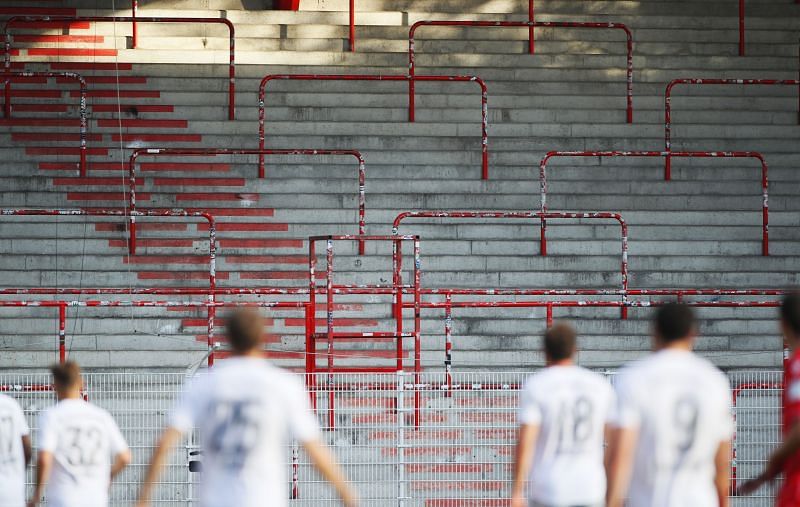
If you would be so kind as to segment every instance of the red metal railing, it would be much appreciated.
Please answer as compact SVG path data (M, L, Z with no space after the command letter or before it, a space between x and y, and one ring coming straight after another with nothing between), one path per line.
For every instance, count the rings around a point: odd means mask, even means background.
M533 27L605 29L618 29L624 31L626 36L627 60L626 98L627 102L626 113L626 123L633 123L633 40L631 31L625 24L619 23L571 22L536 22L532 20L526 22L500 21L418 21L411 26L409 32L409 74L411 78L409 82L409 121L415 121L415 91L416 67L415 34L417 29L423 26L456 26L479 27L528 27L531 35L529 48L531 55L533 52ZM531 18L533 17L531 1Z
M259 89L259 149L265 149L265 94L266 86L270 81L277 80L335 81L411 81L412 77L404 75L336 75L314 74L309 75L303 74L275 74L265 76L261 81ZM481 121L482 179L488 179L488 90L484 81L478 77L472 76L449 76L437 75L435 76L417 76L412 80L431 82L474 82L478 84L481 90ZM411 101L408 109L412 107Z
M316 373L316 340L323 337L327 342L326 365L329 381L333 383L334 361L334 341L338 338L360 338L367 337L383 340L391 339L396 341L396 366L385 368L378 367L338 369L339 372L355 372L388 373L404 370L404 338L414 338L414 363L415 381L419 381L421 370L421 323L419 307L421 300L420 239L416 235L362 236L337 235L339 236L309 236L309 306L306 330L306 373ZM377 242L392 241L392 285L333 285L334 257L334 245L335 241L372 241ZM395 323L395 332L334 333L334 294L388 294L394 296L393 310ZM316 242L326 241L326 283L325 288L326 302L326 332L322 334L316 332L315 320L317 305L317 294L316 275L317 265ZM404 285L402 277L402 244L405 240L413 242L413 283ZM413 332L404 332L403 313L404 303L403 296L407 289L413 293L414 327ZM335 422L334 399L331 391L329 399L329 426L333 429ZM415 400L415 426L419 426L420 408L420 398Z
M751 79L708 79L682 78L670 81L666 87L665 96L665 151L668 153L665 161L665 172L669 177L671 165L671 157L676 155L671 153L672 147L672 114L671 99L672 91L674 87L681 84L692 85L791 85L798 86L798 124L800 124L800 79L793 80Z
M285 156L354 156L358 162L358 211L359 217L358 234L365 235L365 185L366 175L365 162L361 153L356 150L299 149L295 150L235 149L176 148L172 149L137 149L130 156L128 165L129 205L130 210L136 210L136 161L141 157L181 156L254 155L259 155L259 178L265 178L264 155ZM129 232L130 236L129 249L131 256L136 254L136 226L132 216ZM359 242L359 253L364 254L364 243Z
M4 114L5 119L10 119L12 114L11 93L11 82L16 79L34 78L39 77L43 78L60 77L71 79L79 83L80 100L79 105L80 127L79 152L79 173L82 177L86 175L87 167L87 101L86 97L87 91L87 85L85 79L79 74L71 72L10 72L8 66L5 73L1 75L4 82L5 93Z
M55 23L62 22L68 23L75 22L99 22L114 23L131 22L134 30L134 49L136 45L136 23L173 23L196 24L223 24L227 26L229 31L229 60L228 113L229 120L235 120L235 28L231 21L223 18L167 17L113 17L91 16L13 16L7 20L4 26L5 54L5 72L9 73L11 62L12 36L10 30L13 24L51 22ZM9 93L6 89L6 101L9 101Z
M150 210L142 212L138 211L127 212L120 210L77 210L73 209L65 210L30 209L1 209L0 217L15 216L85 216L108 217L130 217L131 221L135 217L155 217L159 218L180 217L191 217L202 218L208 221L209 225L209 284L207 296L207 303L214 303L216 286L216 223L214 218L211 214L204 212L190 212L183 210L172 210L158 211ZM213 306L208 306L208 340L209 348L213 346L215 310ZM209 356L209 365L213 364L213 356ZM60 328L59 335L63 336L64 328ZM41 306L32 303L30 306ZM60 314L60 319L65 317ZM62 361L65 359L61 354ZM35 292L27 292L31 294Z
M761 165L762 215L762 256L769 256L769 226L768 197L768 167L763 156L757 152L690 152L624 151L553 151L546 154L540 163L540 171L541 211L547 211L547 190L546 167L549 160L558 157L659 157L704 158L750 158L757 159ZM542 241L545 241L546 226L543 219L542 224ZM668 169L665 173L665 180L671 180L671 175Z

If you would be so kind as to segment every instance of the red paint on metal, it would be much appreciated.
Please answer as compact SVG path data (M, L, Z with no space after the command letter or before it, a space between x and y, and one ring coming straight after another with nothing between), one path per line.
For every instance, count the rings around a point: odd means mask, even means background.
M673 88L678 85L738 85L742 86L753 85L767 85L778 86L789 85L798 86L798 123L800 123L800 74L797 80L751 79L720 79L686 78L674 79L667 84L665 92L665 150L667 153L665 161L665 178L670 180L671 170L671 157L676 155L672 151L672 114L671 99ZM800 65L797 71L800 73Z
M259 178L265 178L264 163L264 156L351 156L357 159L358 165L358 209L359 218L358 233L363 236L366 227L365 214L366 203L365 192L366 170L363 154L356 150L301 149L289 150L269 150L263 149L263 135L262 138L262 147L256 150L250 149L215 149L211 148L203 149L199 148L151 149L138 149L131 154L128 165L129 176L128 180L129 190L129 206L131 210L136 210L136 164L139 157L185 156L210 156L227 155L231 156L248 155L259 155ZM130 232L130 253L135 255L136 241L136 230L132 222ZM364 243L359 242L359 252L362 256L364 252ZM214 198L218 199L215 193Z
M10 72L10 66L6 64L5 73L1 75L4 82L5 93L4 116L7 120L11 118L11 82L17 79L40 78L47 78L58 77L78 82L80 88L78 92L80 97L79 110L80 117L79 162L79 170L81 176L86 176L87 154L86 138L87 136L87 87L86 82L81 75L73 72ZM40 123L36 118L38 126L42 124Z
M453 21L449 20L435 21L418 21L409 28L409 122L415 121L415 81L420 78L416 75L416 65L415 32L422 26L458 26L481 27L528 27L530 36L529 51L532 55L534 51L533 40L533 27L604 29L621 30L625 33L627 54L626 67L627 74L626 81L626 119L627 123L633 123L633 40L632 33L628 27L622 23L574 22L537 22L533 20L533 1L531 0L529 11L529 21L525 22L507 21Z
M235 28L232 22L226 18L176 17L137 17L135 13L136 9L136 0L132 0L133 16L127 17L74 16L12 16L5 23L3 32L5 43L5 74L9 72L11 61L11 45L12 37L10 29L14 24L35 24L44 22L51 23L57 22L66 23L95 23L99 22L114 23L132 23L133 31L133 45L135 49L138 41L136 23L171 23L194 24L223 24L228 28L229 38L228 109L228 120L234 120L235 116ZM99 57L104 50L78 50L81 51L91 51ZM8 102L8 90L6 90L6 101ZM64 50L60 50L63 55Z
M724 151L673 152L669 151L631 151L554 151L547 153L540 163L540 173L541 211L547 211L547 196L546 165L550 159L558 157L663 157L669 161L669 157L692 158L752 158L758 160L761 166L762 224L762 256L769 256L769 223L768 200L768 166L762 154L758 152ZM669 180L671 176L668 165L665 174L665 180ZM542 240L545 241L545 225L542 221Z
M346 75L324 74L273 74L264 76L259 86L259 149L265 149L265 107L266 86L270 81L277 80L335 81L406 81L410 83L414 81L447 82L474 82L478 84L481 90L481 117L482 175L483 179L488 179L488 89L484 81L477 76L449 75L419 76L413 77L409 75ZM409 112L413 107L413 103L409 101ZM263 159L259 161L261 171L263 167Z

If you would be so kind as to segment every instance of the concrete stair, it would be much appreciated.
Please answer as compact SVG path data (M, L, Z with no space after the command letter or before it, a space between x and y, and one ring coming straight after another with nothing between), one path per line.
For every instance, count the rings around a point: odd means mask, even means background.
M748 2L748 57L737 57L736 7L727 2L538 2L537 20L625 22L634 31L634 125L624 124L624 42L611 30L537 29L537 56L526 55L527 30L423 28L417 36L418 74L475 74L489 83L490 181L480 181L479 101L473 84L417 84L417 123L407 123L407 91L403 83L331 82L270 83L267 96L267 147L361 149L367 160L367 232L388 235L394 215L412 209L530 210L539 207L538 162L547 150L663 148L663 89L676 76L796 78L799 7L786 0ZM14 83L14 119L2 121L0 207L124 208L125 164L131 149L141 147L256 147L258 80L268 73L405 74L408 25L420 19L526 19L526 2L359 1L357 54L346 52L346 1L304 2L301 12L255 10L237 0L204 2L141 2L140 16L203 16L228 18L237 25L237 121L227 121L227 31L221 26L139 24L139 48L131 49L129 24L91 24L62 29L14 28L15 68L77 71L86 76L90 91L89 171L86 177L77 176L77 98L71 84ZM673 97L675 149L763 151L770 166L770 258L760 257L760 191L757 167L744 160L674 160L673 182L662 181L661 161L644 159L566 159L552 162L548 176L551 210L620 210L630 225L630 287L787 287L798 283L798 135L795 87L683 87ZM220 286L307 286L307 236L314 234L356 233L356 167L337 157L267 157L267 178L259 181L255 157L143 158L138 177L138 208L210 209L218 219ZM0 222L2 286L195 286L207 285L205 227L184 219L142 223L138 255L128 258L124 223L90 220L8 220ZM609 222L548 223L548 257L539 256L537 223L479 222L408 222L400 231L421 234L424 287L616 288L620 284L618 227ZM68 317L74 357L94 367L180 368L203 356L206 343L204 310L126 309L126 319L109 320L113 311L78 309ZM541 364L538 336L544 325L544 308L454 311L454 363L457 368L528 367ZM705 309L701 351L726 369L780 366L780 342L771 309ZM647 351L647 310L633 310L624 322L616 309L557 309L556 317L574 317L583 335L581 360L588 366L614 367ZM11 321L1 365L37 368L53 358L54 311L0 309ZM337 297L336 327L349 331L394 329L387 298ZM390 277L388 248L371 246L366 257L337 244L337 283L377 283ZM275 337L267 347L281 365L302 367L304 339L300 312L275 313ZM340 340L335 364L366 366L392 365L393 341ZM43 13L128 16L129 10L97 10L95 1L15 2L0 15ZM443 367L443 311L423 312L423 365L431 370Z

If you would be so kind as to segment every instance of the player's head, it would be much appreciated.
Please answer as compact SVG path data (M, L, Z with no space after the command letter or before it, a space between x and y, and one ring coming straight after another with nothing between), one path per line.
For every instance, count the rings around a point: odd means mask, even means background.
M785 296L782 303L780 312L781 328L787 345L793 349L800 345L800 292L795 292Z
M576 352L577 333L574 327L568 323L564 322L557 322L544 333L544 348L546 363L551 364L571 360Z
M227 335L230 346L235 354L242 355L256 352L261 353L264 334L264 320L256 309L252 308L238 309L230 315L227 321Z
M67 362L54 365L50 368L53 380L53 386L59 399L79 397L82 386L81 371L79 365L73 361L67 361Z
M669 303L658 308L656 312L653 324L653 331L655 342L655 347L660 348L677 344L681 344L691 346L697 333L697 322L693 310L688 305L680 303Z

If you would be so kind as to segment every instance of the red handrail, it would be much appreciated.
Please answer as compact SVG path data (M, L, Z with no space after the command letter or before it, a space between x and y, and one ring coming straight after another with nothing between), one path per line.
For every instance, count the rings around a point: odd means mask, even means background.
M621 214L613 212L525 212L503 211L410 211L399 214L393 221L392 234L397 234L401 222L406 219L434 218L441 219L476 218L501 219L537 219L543 224L546 219L570 219L574 220L593 219L610 219L615 220L620 224L621 230L621 264L620 264L622 300L627 300L628 280L628 226ZM543 236L540 248L541 255L547 255L547 246ZM627 309L623 307L623 318L627 317Z
M182 156L251 155L259 155L259 178L265 178L263 161L264 155L304 156L354 156L358 162L358 212L359 216L358 231L360 235L365 234L365 185L366 175L365 162L362 154L356 150L297 149L292 150L238 149L190 148L167 148L153 149L135 149L129 159L128 167L129 205L130 210L136 210L136 163L139 157ZM129 249L131 256L136 254L136 232L135 221L131 219ZM362 256L364 252L364 243L359 242L359 252Z
M547 192L546 169L547 162L552 158L561 157L667 157L672 156L686 158L753 158L758 160L761 165L762 213L762 256L769 256L769 233L768 188L768 167L763 155L758 152L727 152L723 151L709 152L627 151L551 151L544 156L540 163L540 202L542 211L547 211ZM541 233L543 243L545 240L546 226L543 220ZM670 180L670 173L665 171L665 180Z
M318 74L274 74L263 77L259 87L259 149L265 149L265 93L266 85L272 80L345 81L411 81L412 77L405 75L340 75ZM412 80L440 82L474 82L478 84L481 90L481 125L482 175L482 179L488 179L488 90L486 84L481 78L474 76L455 75L451 76L436 75L434 76L417 76ZM263 167L263 158L260 162L260 168ZM409 103L409 109L413 105Z
M133 24L135 33L136 23L196 23L223 24L227 26L229 31L229 59L228 114L229 120L235 120L235 28L232 22L226 18L164 17L113 17L91 16L13 16L8 19L4 25L5 55L5 70L8 74L11 63L11 36L10 29L13 24L21 23L42 22L106 22L110 23L129 22ZM6 90L6 100L8 100L8 90Z
M137 211L110 210L44 209L0 209L0 217L11 216L93 216L130 217L131 221L136 217L194 217L206 219L209 224L209 285L207 297L207 303L211 305L215 302L216 280L216 223L214 217L209 213L200 211L192 212L178 209L161 211L149 210L143 212ZM213 306L208 306L208 345L212 352L209 358L209 365L213 365L214 324L215 310ZM60 341L60 355L62 362L65 358L64 345L65 327L60 327L59 331ZM28 306L49 306L45 300L30 303ZM60 314L60 324L64 323L65 315ZM105 305L98 304L94 306L122 306L109 304ZM146 306L144 303L139 306ZM2 301L0 306L4 306Z
M38 77L50 78L51 77L62 77L77 81L79 85L80 100L79 105L80 127L79 152L79 173L81 177L86 176L87 168L87 102L86 98L87 90L87 85L85 79L79 74L72 72L7 72L1 75L4 82L4 87L6 91L4 109L4 116L7 120L11 118L11 82L15 79L21 78Z
M411 78L409 82L409 121L415 121L415 88L416 66L415 36L416 30L422 26L459 26L482 27L528 27L531 32L530 54L533 54L532 33L534 27L569 28L616 29L624 30L626 37L627 58L626 69L627 73L626 84L626 123L633 123L633 40L631 31L624 23L572 22L536 22L531 19L526 22L504 21L453 21L449 20L433 21L418 21L411 26L409 32L409 74Z
M137 20L136 20L138 12L138 0L131 0L132 22L132 48L136 50L138 43L138 37Z
M798 124L800 124L800 79L794 80L750 79L714 79L692 78L681 78L670 81L666 87L665 96L665 150L667 154L665 161L665 173L669 179L671 168L671 157L676 155L671 153L672 145L671 139L672 123L671 96L673 88L677 85L683 84L692 85L793 85L798 86Z
M330 382L334 371L333 358L335 338L370 337L381 339L394 339L396 343L396 367L386 368L349 369L350 372L358 371L367 372L394 372L403 370L404 338L414 338L414 362L415 382L418 382L421 371L421 319L419 310L421 301L420 237L416 235L368 236L354 235L309 236L309 304L306 334L307 342L306 373L316 373L316 338L325 338L327 343L326 368ZM392 245L392 285L349 285L336 287L333 283L334 257L334 244L338 241L379 242L390 241ZM394 296L393 313L395 324L395 332L338 333L334 332L334 294L352 294L351 290L356 290L360 294L381 294L387 289ZM324 240L326 247L326 268L325 287L327 320L326 332L322 334L317 333L315 324L317 287L316 276L317 265L316 244ZM414 278L412 284L402 284L402 244L405 240L413 242L413 251L414 261L413 268ZM405 289L413 292L414 331L405 333L403 314ZM333 391L328 399L329 427L333 428L335 423ZM420 397L415 399L415 427L419 427L420 417Z

